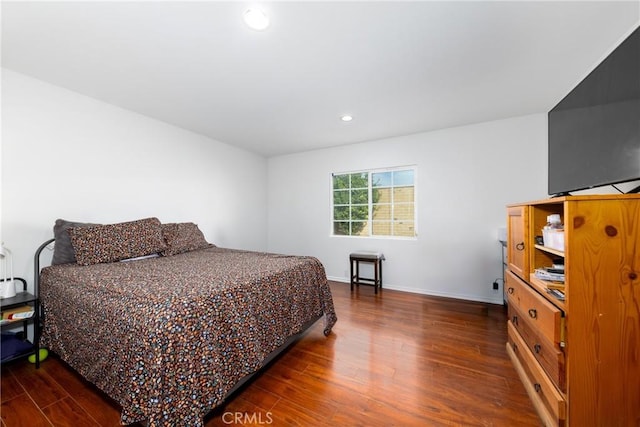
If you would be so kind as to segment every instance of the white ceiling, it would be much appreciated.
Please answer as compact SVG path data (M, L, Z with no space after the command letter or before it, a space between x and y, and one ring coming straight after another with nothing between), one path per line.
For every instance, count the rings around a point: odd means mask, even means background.
M267 156L297 152L534 113L547 112L640 23L640 1L609 1L413 2L282 2L261 4L271 18L271 26L261 33L245 28L241 17L249 2L2 2L2 66L7 68ZM343 123L340 116L347 113L354 116L353 122Z

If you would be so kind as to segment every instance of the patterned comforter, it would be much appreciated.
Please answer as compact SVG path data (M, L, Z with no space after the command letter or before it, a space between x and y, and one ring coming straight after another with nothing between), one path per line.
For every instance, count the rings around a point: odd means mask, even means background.
M46 267L41 273L40 294L45 320L41 342L122 406L121 422L127 424L148 419L150 426L171 425L201 426L204 415L222 402L226 395L241 378L258 370L268 355L323 314L325 336L337 321L323 265L314 257L300 257L232 250L213 247L172 256L88 266L69 264Z

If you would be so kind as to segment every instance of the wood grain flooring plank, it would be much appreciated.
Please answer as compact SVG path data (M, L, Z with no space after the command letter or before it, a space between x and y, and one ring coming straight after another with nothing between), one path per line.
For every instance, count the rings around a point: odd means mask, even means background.
M36 404L41 408L69 396L66 390L59 385L56 381L43 370L36 371L34 367L33 369L26 370L16 376L25 390L31 397Z
M51 427L52 425L27 393L23 393L10 400L4 401L0 407L2 422L9 427Z
M280 399L277 395L267 390L260 387L256 384L255 386L249 387L241 393L241 399L232 399L228 405L233 405L238 400L249 403L255 406L255 407L267 410L271 409Z
M279 397L274 407L278 405L281 400L286 400L294 404L305 407L308 412L313 413L320 417L324 414L335 412L335 404L331 401L325 398L325 394L327 386L326 383L319 383L314 381L310 381L308 376L293 371L293 375L284 377L281 375L273 375L269 372L258 380L256 385ZM260 379L265 379L261 383Z
M90 384L58 358L54 356L41 365L41 369L47 372L61 387L65 389L82 408L93 417L98 424L102 426L112 426L119 425L120 421L120 409L118 405L106 396L94 386Z
M88 413L74 400L70 397L66 397L46 407L42 408L42 411L52 424L57 427L74 427L81 426L85 427L100 426L92 417L89 413Z
M27 393L15 376L7 367L3 367L1 372L0 389L0 401L3 402L12 399L21 394Z

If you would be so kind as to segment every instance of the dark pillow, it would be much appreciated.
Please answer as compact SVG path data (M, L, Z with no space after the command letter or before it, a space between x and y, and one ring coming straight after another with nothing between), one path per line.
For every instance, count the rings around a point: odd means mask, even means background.
M162 231L167 248L161 254L164 256L169 256L181 253L214 246L206 241L203 234L196 224L192 223L170 223L168 224L162 224Z
M100 224L74 222L61 219L57 219L53 229L55 241L54 251L51 263L53 265L71 263L76 263L75 253L71 244L70 238L67 230L72 227L86 227L100 225Z
M0 360L4 362L4 361L33 350L33 345L29 342L19 339L15 333L7 332L2 332L0 339Z
M89 227L73 227L68 229L72 246L75 252L77 263L81 265L88 265L100 263L107 263L129 258L133 258L160 252L166 248L162 234L161 222L156 218L148 218L140 220L106 225L100 225Z

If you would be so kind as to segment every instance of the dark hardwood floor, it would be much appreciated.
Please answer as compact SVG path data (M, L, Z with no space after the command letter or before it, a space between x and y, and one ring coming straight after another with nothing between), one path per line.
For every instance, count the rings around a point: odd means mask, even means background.
M351 294L348 284L332 282L331 287L339 320L328 339L322 333L322 322L316 323L309 332L222 407L209 414L205 420L207 426L251 425L300 426L541 426L540 422L506 354L506 316L503 307L385 290L375 296L372 287L364 286ZM119 407L54 356L44 361L38 371L25 360L2 366L1 394L2 426L119 426Z

